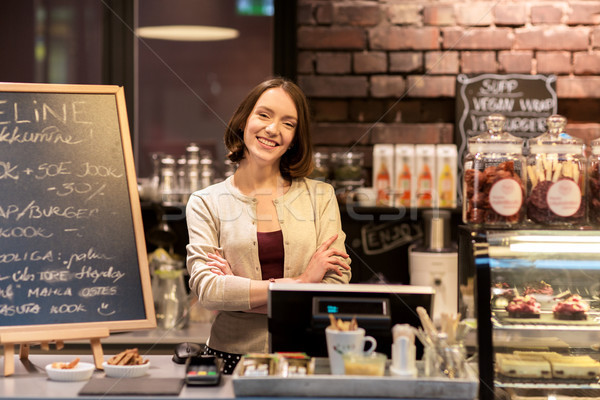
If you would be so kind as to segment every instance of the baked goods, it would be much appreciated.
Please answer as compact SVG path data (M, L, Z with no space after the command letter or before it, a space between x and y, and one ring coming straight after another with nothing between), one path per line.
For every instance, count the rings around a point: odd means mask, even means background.
M542 281L527 284L523 290L522 294L525 295L538 294L549 295L553 295L554 291L551 285L542 280Z
M140 365L148 363L148 360L145 360L139 355L137 347L132 349L128 349L110 358L107 362L110 365Z
M488 166L482 171L474 169L466 169L464 173L465 193L466 201L465 222L475 224L502 224L506 223L513 224L521 221L523 217L522 208L522 200L524 196L524 187L520 175L515 170L514 161L507 161L494 166ZM506 183L516 187L518 196L515 196L518 204L512 208L516 211L510 215L503 215L498 212L499 209L494 208L494 204L490 204L490 193L495 185L506 179Z
M587 312L589 311L590 307L588 303L581 299L580 295L574 294L557 303L553 307L553 312L554 318L561 320L583 320L587 319Z
M587 380L591 379L595 380L600 374L600 363L589 356L585 355L577 356L565 355L554 352L544 351L516 351L511 354L496 354L496 367L499 374L512 378L561 379L583 379Z
M536 300L534 296L524 295L526 296L515 296L506 307L510 318L539 318L540 316L541 306Z
M507 377L516 378L525 378L548 379L552 377L552 372L550 364L547 360L539 356L523 356L512 354L497 353L496 356L496 369L499 374Z
M76 367L80 360L80 358L75 358L74 360L69 363L59 362L53 362L51 365L52 368L59 369L72 369Z

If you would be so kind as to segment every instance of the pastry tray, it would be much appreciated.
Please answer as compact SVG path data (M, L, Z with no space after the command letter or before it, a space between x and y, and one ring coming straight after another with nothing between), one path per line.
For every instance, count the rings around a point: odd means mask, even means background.
M330 375L328 358L314 358L315 363L314 374L299 377L267 376L262 377L240 376L241 365L239 364L232 376L234 392L237 397L256 396L314 397L391 398L434 399L474 399L478 397L478 378L476 373L470 365L466 365L467 377L463 378L451 379L443 377L423 377L423 366L421 361L416 362L419 372L418 378L412 378L389 376L389 368L386 368L386 376L362 376Z

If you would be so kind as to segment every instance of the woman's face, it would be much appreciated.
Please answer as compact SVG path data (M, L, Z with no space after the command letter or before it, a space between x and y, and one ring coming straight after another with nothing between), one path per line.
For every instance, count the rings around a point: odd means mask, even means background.
M267 90L260 96L248 118L244 130L244 141L247 151L246 157L250 160L265 164L278 164L280 159L291 145L296 131L297 121L297 110L292 99L281 87Z

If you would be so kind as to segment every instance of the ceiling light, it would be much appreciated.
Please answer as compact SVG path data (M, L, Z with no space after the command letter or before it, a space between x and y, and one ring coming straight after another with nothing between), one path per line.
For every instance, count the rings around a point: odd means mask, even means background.
M234 39L239 36L239 31L235 29L219 27L209 26L183 25L166 25L164 26L153 26L141 27L137 29L137 35L142 38L178 41L214 41Z

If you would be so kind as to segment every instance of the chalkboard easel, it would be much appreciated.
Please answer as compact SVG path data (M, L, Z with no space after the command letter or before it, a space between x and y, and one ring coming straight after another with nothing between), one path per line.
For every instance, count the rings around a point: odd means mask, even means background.
M89 339L97 368L101 369L103 356L100 341L112 332L156 328L156 322L134 164L123 89L117 86L0 83L0 345L4 346L4 375L14 373L14 346L20 344L20 358L27 358L30 344L56 342L59 346L64 340Z

